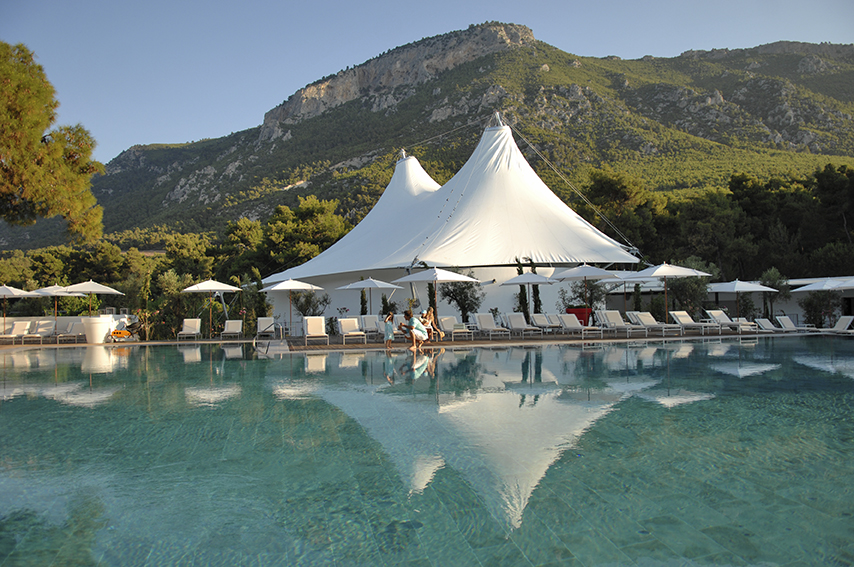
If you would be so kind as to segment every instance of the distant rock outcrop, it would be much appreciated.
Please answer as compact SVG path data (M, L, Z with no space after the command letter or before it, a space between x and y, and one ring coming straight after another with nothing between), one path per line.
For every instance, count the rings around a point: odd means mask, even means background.
M532 31L526 26L511 24L488 23L471 26L465 30L424 39L395 49L355 67L302 88L288 98L285 102L266 113L258 138L264 142L289 135L284 125L294 124L361 97L373 97L371 107L374 112L391 108L415 92L411 87L433 79L440 73L489 54L530 44L535 41Z

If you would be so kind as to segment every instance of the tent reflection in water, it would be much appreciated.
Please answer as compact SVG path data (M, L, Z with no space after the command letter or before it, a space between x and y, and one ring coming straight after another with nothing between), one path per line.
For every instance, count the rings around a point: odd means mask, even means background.
M563 452L575 445L583 433L633 392L656 384L650 379L617 384L620 389L612 389L609 384L600 392L572 396L556 385L550 373L544 370L542 384L508 388L505 382L510 376L483 375L490 380L488 388L477 393L463 394L424 389L402 382L391 385L381 376L376 382L366 383L361 375L308 382L297 377L275 379L269 385L279 398L320 398L337 407L361 425L373 439L380 443L411 492L418 493L426 489L442 468L449 467L461 475L484 502L491 514L507 532L521 527L524 511L533 492L552 464L558 460ZM446 353L441 362L452 364L457 360ZM412 358L402 355L395 362L408 362ZM534 387L532 395L525 396L526 387ZM520 399L529 400L520 407Z

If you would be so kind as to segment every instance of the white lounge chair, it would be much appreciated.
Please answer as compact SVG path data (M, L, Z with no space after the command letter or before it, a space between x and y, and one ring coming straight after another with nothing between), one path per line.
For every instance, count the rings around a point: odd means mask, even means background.
M754 323L734 321L722 310L706 310L706 312L712 321L718 324L723 328L728 328L737 332L740 334L745 331L750 332L756 332L758 326Z
M348 338L353 339L361 339L365 345L367 341L367 336L359 327L359 323L357 319L353 317L354 318L338 318L338 328L339 332L342 337L342 344L346 344Z
M710 333L716 329L720 336L721 332L721 327L719 324L711 322L695 322L692 318L686 311L669 311L670 315L677 324L683 327L683 332L689 330L700 330L702 335L706 334L707 330Z
M646 326L629 324L624 321L619 311L613 310L598 311L599 319L603 322L605 330L614 331L615 335L625 331L627 338L631 337L632 333L642 333L645 337L648 336L648 330Z
M508 323L511 336L514 334L519 334L523 339L527 336L538 336L542 337L543 333L543 329L528 324L522 313L506 313L504 316Z
M235 339L239 339L243 337L243 320L226 320L223 330L220 335L220 340Z
M834 326L826 330L827 333L843 334L847 335L854 334L854 331L848 329L854 320L854 316L841 316L836 322Z
M600 327L589 325L583 325L575 314L558 314L558 319L561 321L562 329L571 336L579 332L583 341L586 335L597 335L601 338L603 335L603 329Z
M531 321L532 325L541 329L545 333L554 333L560 330L560 324L553 324L545 314L531 314Z
M329 344L329 337L326 331L325 317L321 316L311 316L303 318L304 328L304 345L306 345L310 339L324 339L327 345Z
M50 340L56 335L56 322L53 320L40 320L34 322L31 325L30 329L22 338L22 345L30 341L37 341L42 345L46 339Z
M645 327L651 332L660 331L662 338L668 333L683 335L684 331L683 327L677 324L662 323L656 320L652 314L648 312L634 312L635 320L641 325Z
M0 341L10 340L11 344L15 344L15 339L21 339L23 345L23 338L28 332L31 322L29 321L14 321L12 326L8 333L0 335Z
M81 320L70 324L68 328L63 332L57 335L57 344L65 342L70 343L77 343L81 341L81 338L85 343L85 325Z
M486 335L491 341L493 335L510 337L510 333L509 329L496 325L493 315L490 313L478 313L474 315L479 334Z
M789 316L781 315L783 316L777 316L776 318L778 322L784 329L796 331L801 332L817 332L821 330L817 328L814 325L796 326L793 322Z
M473 340L473 332L467 328L465 324L459 323L456 316L443 316L445 317L440 317L438 321L440 329L444 332L446 336L450 336L452 343L458 336L464 339Z
M361 330L365 333L368 338L377 338L384 335L384 325L381 327L378 315L361 315Z
M259 317L257 320L257 329L255 339L266 339L273 340L277 338L276 326L273 317Z
M769 319L765 318L756 318L755 321L760 330L771 332L784 333L799 332L795 329L787 329L780 327L775 326Z
M184 319L183 323L182 330L177 333L177 340L179 341L183 339L192 340L198 340L201 336L201 318L192 318L190 319Z

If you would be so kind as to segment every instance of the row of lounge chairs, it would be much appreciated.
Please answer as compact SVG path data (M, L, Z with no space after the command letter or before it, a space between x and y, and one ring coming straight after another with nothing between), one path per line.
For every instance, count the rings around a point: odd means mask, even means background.
M57 328L56 320L17 320L12 323L11 327L0 335L0 342L15 344L17 340L22 344L69 343L85 342L85 328L81 321L73 322L61 328Z

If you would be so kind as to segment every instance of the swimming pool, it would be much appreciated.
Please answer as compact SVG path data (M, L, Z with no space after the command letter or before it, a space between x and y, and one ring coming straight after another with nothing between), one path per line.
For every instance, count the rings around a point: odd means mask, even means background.
M419 356L373 352L315 352L264 358L247 345L92 347L4 352L0 427L0 565L317 565L821 565L854 563L854 341L811 337L736 341L615 344L610 345L474 348Z

